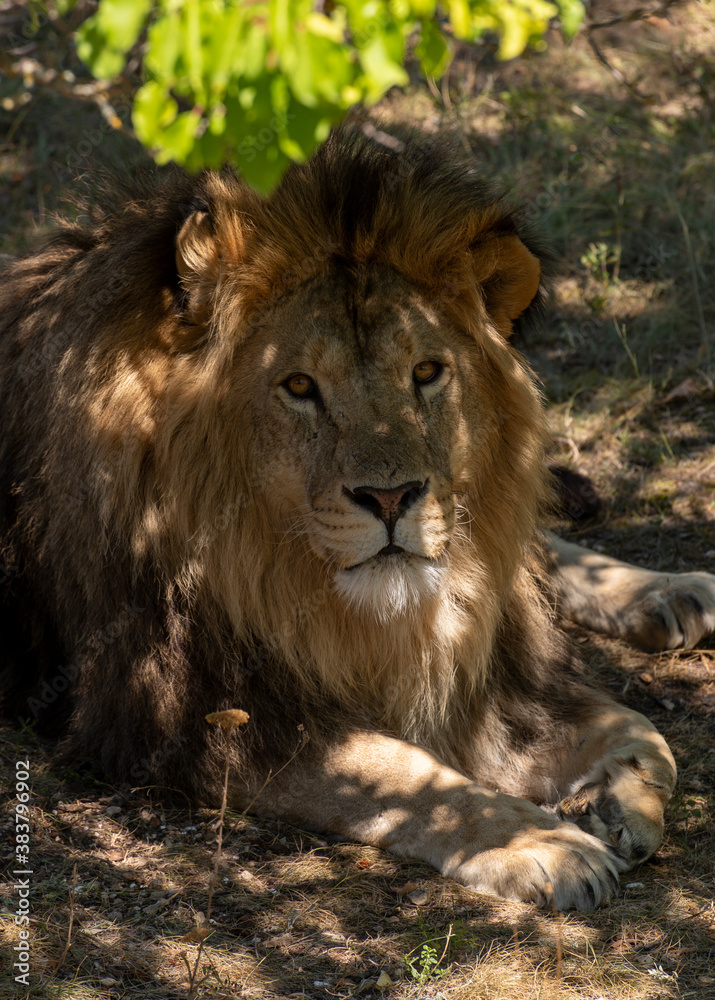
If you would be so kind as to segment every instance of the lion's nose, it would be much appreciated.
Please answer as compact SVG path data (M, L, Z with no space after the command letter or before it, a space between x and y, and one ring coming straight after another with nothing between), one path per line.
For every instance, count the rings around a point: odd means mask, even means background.
M353 501L369 510L387 525L390 535L398 518L421 496L427 483L412 481L393 489L383 489L366 486L360 486L351 491L346 489L346 493Z

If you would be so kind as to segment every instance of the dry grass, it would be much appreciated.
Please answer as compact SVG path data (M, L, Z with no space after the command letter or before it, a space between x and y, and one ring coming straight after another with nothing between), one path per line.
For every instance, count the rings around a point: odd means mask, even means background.
M524 346L545 380L556 438L554 457L590 474L605 502L599 523L560 526L584 541L655 567L715 569L715 391L713 373L715 198L712 145L715 31L711 5L688 4L672 26L660 21L613 30L600 40L610 59L652 99L638 103L595 59L584 42L502 67L462 59L443 102L423 91L386 101L385 108L412 114L430 128L457 128L494 173L532 204L561 257L546 329L525 335ZM715 836L713 813L715 670L712 650L649 657L573 628L586 660L612 691L654 719L674 749L682 774L667 820L668 837L655 858L623 879L620 898L593 914L563 916L476 896L422 866L271 822L229 815L201 960L199 997L294 998L362 997L521 1000L638 1000L715 997ZM33 761L32 988L23 992L12 980L15 899L10 880L3 886L0 997L185 999L190 988L182 951L195 960L197 946L180 939L204 921L216 851L218 812L192 812L145 791L111 788L87 775L53 770L51 748L28 729L7 728L0 744L3 787L11 794L16 759ZM68 86L47 80L46 70L78 69L67 51L63 28L48 26L33 39L34 86L16 73L0 84L0 251L21 249L76 179L56 171L100 118L82 78ZM82 158L86 172L142 155L130 137L120 132L106 136ZM24 15L20 5L0 5L0 34ZM10 806L2 813L4 856L12 862ZM122 90L107 95L119 106Z
M712 848L704 786L694 791L707 768L697 728L663 712L660 722L682 760L690 758L697 740L697 763L687 767L669 822L670 837L654 862L629 875L621 897L593 915L554 915L526 906L477 897L420 865L401 862L373 849L326 840L279 824L229 816L210 923L211 936L203 942L202 974L208 977L198 995L262 997L380 995L375 985L382 971L393 981L386 996L401 998L424 996L518 998L581 996L585 998L707 996L715 923L711 894ZM209 882L216 857L217 813L170 811L150 797L117 794L86 779L52 773L47 750L31 733L6 733L4 764L9 778L15 752L32 759L35 770L34 790L33 969L40 983L27 997L174 997L188 994L188 977L182 954L196 948L182 940L207 910ZM72 943L66 962L58 967L67 937L73 865L77 865ZM430 967L427 943L442 960ZM14 990L0 987L0 996L18 995ZM12 909L12 893L7 891L5 905ZM557 979L558 949L564 954Z

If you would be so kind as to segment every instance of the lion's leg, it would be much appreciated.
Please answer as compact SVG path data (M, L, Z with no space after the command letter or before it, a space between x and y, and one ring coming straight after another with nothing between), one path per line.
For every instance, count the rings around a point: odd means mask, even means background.
M330 831L389 850L396 855L427 861L444 874L474 889L512 899L545 902L552 897L559 908L591 908L614 894L619 871L626 867L617 853L596 837L524 800L487 790L415 745L365 730L353 734L322 753L297 759L265 787L251 808L263 815L273 815L316 829ZM245 809L252 792L235 784L231 796L232 804Z
M583 737L576 746L563 748L561 755L561 788L567 792L557 806L557 814L616 847L629 866L645 860L662 841L664 808L673 790L676 778L676 765L666 742L643 715L609 701L604 696L600 709L584 722L580 730Z
M548 531L546 535L553 561L552 583L564 616L593 630L624 639L648 651L694 646L703 637L715 631L715 575L703 572L669 574L639 568L565 541Z

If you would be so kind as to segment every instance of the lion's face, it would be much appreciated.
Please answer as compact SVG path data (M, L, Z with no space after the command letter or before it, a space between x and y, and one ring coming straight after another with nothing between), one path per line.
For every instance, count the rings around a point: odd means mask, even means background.
M279 302L262 320L241 352L242 369L251 355L250 368L260 376L252 391L253 460L256 477L266 484L262 500L270 510L277 534L302 537L307 550L346 601L388 617L413 607L440 589L456 534L465 530L459 519L460 492L466 488L475 453L493 426L496 415L483 405L490 393L481 391L476 344L457 332L421 292L384 267L357 279L342 271L310 281Z
M400 191L366 145L357 144L348 166L356 188L338 171L311 166L290 171L272 198L264 202L221 177L207 179L205 205L188 216L175 240L187 354L176 357L177 395L166 393L173 428L160 470L162 503L172 505L188 551L171 550L194 587L205 586L225 610L236 634L271 646L282 659L345 695L357 677L375 677L387 715L414 692L434 690L442 708L458 663L471 677L484 675L500 616L532 537L542 486L543 414L531 374L509 343L512 321L526 309L540 288L540 266L498 201L483 203L480 189L455 196L451 174L442 185L421 187L422 166ZM241 499L225 533L211 530L216 509ZM190 485L172 470L188 466ZM440 714L432 700L427 716Z
M466 690L487 681L497 637L522 579L543 491L544 416L532 376L509 342L512 325L540 292L540 261L520 235L520 219L499 199L494 200L471 168L454 167L437 141L431 153L398 156L359 129L328 142L310 162L291 169L271 198L262 199L228 174L207 173L178 183L170 174L144 202L123 204L95 232L69 228L64 250L51 249L27 270L42 299L26 335L51 349L43 373L52 446L38 458L37 491L54 482L55 547L71 554L74 577L90 604L101 586L109 608L115 592L106 567L121 556L133 588L161 601L176 631L196 626L227 674L260 653L259 661L301 678L308 694L363 706L375 721L411 738L437 733ZM87 499L83 547L74 546L74 522L65 495L79 483ZM56 288L44 284L57 265Z

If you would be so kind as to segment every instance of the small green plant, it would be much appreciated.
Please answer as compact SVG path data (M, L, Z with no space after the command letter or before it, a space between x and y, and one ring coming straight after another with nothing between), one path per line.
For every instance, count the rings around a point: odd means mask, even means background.
M437 948L428 942L423 943L420 949L419 958L413 960L410 956L418 949L414 949L404 956L406 969L412 977L418 984L423 985L432 979L438 979L448 974L449 970L440 966L446 953L449 940L449 936L444 949L439 956Z
M613 319L614 328L632 367L634 375L636 379L640 379L640 370L637 357L627 341L625 324L622 329L615 317Z
M613 274L617 272L620 261L620 248L601 241L590 243L585 253L581 255L580 262L599 284L606 286L613 280ZM610 273L609 266L613 269Z

